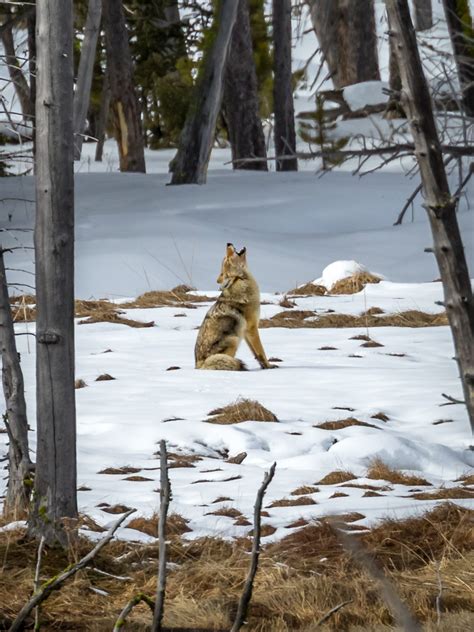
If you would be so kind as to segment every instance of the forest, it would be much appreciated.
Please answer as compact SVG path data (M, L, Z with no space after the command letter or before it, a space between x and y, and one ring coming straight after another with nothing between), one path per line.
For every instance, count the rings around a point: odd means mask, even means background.
M0 630L71 631L234 632L347 631L466 632L474 627L472 522L474 514L474 210L474 0L0 0L0 342L3 394L0 405Z

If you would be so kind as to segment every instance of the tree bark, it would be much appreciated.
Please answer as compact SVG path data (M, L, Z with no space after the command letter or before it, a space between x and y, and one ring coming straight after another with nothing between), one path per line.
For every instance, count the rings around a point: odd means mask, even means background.
M266 157L266 147L265 138L259 114L259 102L257 78L252 46L248 0L238 0L237 16L233 31L228 61L226 65L223 104L224 115L229 135L233 160L242 159L248 157ZM234 169L267 170L267 162L253 163L240 162L234 165Z
M84 30L84 34L79 65L77 83L74 98L74 128L75 136L74 159L80 161L82 149L83 138L90 98L97 44L100 28L102 8L102 0L89 0L87 16Z
M35 505L30 521L30 533L38 537L44 536L47 543L67 544L67 536L62 523L63 517L75 518L77 514L76 485L76 426L74 376L74 185L73 162L73 0L37 0L37 67L36 198L35 255L37 308L36 337L37 406L37 462L35 480Z
M378 60L374 5L373 0L314 0L307 0L311 10L312 23L322 51L328 66L335 88L340 88L357 83L372 80L380 80Z
M106 137L107 123L109 118L110 104L110 98L111 98L107 67L105 69L103 79L99 118L97 128L97 143L95 157L95 161L101 162L103 155L103 149Z
M113 118L114 133L118 146L120 162L120 171L125 172L146 172L145 162L143 134L138 100L133 80L133 70L122 0L103 0L103 22L105 34L107 65L111 95L111 101L110 105Z
M170 166L172 173L171 184L202 184L206 182L208 165L214 139L216 124L222 101L224 75L233 28L236 20L238 5L237 0L220 0L216 12L217 27L213 43L205 55L195 87L195 91L181 136L177 153Z
M13 26L1 31L1 37L5 53L5 62L7 65L10 78L14 86L24 118L28 119L34 115L34 109L30 96L30 88L21 67L16 55L13 33Z
M274 84L273 88L275 121L274 126L274 136L275 152L277 156L296 153L296 143L291 64L291 0L273 0L273 11L272 15L274 48ZM276 161L277 171L296 171L298 167L296 156L294 160Z
M441 147L436 128L428 86L423 71L407 0L386 0L391 35L395 40L403 87L404 106L409 118L415 146L415 151L419 165L428 215L434 243L434 250L443 284L444 300L453 338L471 428L474 430L474 302L468 270L455 210L456 203L450 192L442 155Z
M432 4L432 0L413 0L414 15L414 19L415 29L418 31L422 31L431 29L433 25Z
M9 442L8 460L9 464L9 470L7 490L4 508L4 515L14 520L18 520L26 516L29 506L29 501L32 489L32 471L33 467L29 457L28 428L23 376L20 364L20 358L16 348L15 335L4 263L3 250L0 245L0 343L2 359L2 377L6 406L4 420L7 430Z
M27 34L29 65L29 78L30 102L33 110L32 122L31 120L32 128L33 154L35 157L36 148L36 119L35 114L36 92L36 37L35 33L36 29L36 9L34 6L33 11L27 13Z
M444 8L449 32L457 68L462 97L462 106L466 115L470 117L474 117L474 52L473 48L474 30L468 0L443 0Z

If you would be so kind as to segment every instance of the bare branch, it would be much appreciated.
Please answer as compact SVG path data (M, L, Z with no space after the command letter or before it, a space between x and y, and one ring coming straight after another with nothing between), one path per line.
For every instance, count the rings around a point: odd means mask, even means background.
M353 601L354 600L350 599L339 604L330 610L316 623L315 627L319 627L328 620L336 613L345 606L353 602Z
M127 617L136 605L137 605L143 601L149 606L153 612L155 608L155 604L151 598L144 594L140 593L131 599L129 601L123 609L116 621L112 632L120 632L124 625Z

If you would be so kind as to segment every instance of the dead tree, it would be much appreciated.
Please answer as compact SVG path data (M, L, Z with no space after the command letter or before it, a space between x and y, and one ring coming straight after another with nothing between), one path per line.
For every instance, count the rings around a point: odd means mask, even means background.
M307 0L310 9L312 23L335 87L340 88L360 82L380 79L377 48L377 38L373 0L314 0Z
M2 379L6 405L6 411L4 418L9 440L8 461L9 469L7 491L4 507L4 514L15 521L27 514L32 488L32 471L33 467L29 457L28 428L23 376L20 364L20 358L17 350L4 263L3 250L0 245L0 344L2 360Z
M462 96L462 106L466 115L474 118L474 30L468 2L460 2L457 0L443 0L446 18L458 73Z
M274 84L273 88L274 106L274 137L275 151L277 155L296 153L296 143L291 63L291 0L273 0L272 21L273 25L274 61ZM276 162L277 171L295 171L299 168L296 156L293 160L281 161Z
M433 238L435 253L443 285L445 305L452 333L471 428L474 430L474 302L464 250L456 215L456 201L450 192L440 143L435 124L429 90L423 71L407 0L386 0L391 36L395 41L395 49L398 57L403 89L402 100L409 119L422 181L427 210Z
M110 106L113 119L114 134L118 145L120 164L120 171L125 172L145 172L144 141L138 100L133 80L133 70L129 44L129 38L125 20L122 0L103 0L103 26L105 32L107 67L111 98Z
M223 103L223 109L231 146L233 160L249 157L266 157L266 147L265 138L259 113L259 103L257 77L253 53L248 0L238 0L238 8L236 22L233 30L228 61L226 65ZM239 162L233 168L256 170L267 170L267 162L253 163Z
M30 88L16 54L13 32L13 27L11 23L9 26L1 31L1 38L5 53L5 62L7 66L10 78L14 86L20 105L22 113L25 118L30 118L34 112L34 108L31 99Z
M102 0L89 0L87 16L84 30L84 34L79 65L77 83L74 98L74 131L75 135L74 160L80 160L82 150L83 138L83 133L85 128L87 113L89 105L97 43L100 27L102 8Z
M432 0L413 0L414 18L414 23L416 31L422 31L431 29L433 25L432 4Z
M62 523L64 517L75 518L77 514L76 485L76 423L74 377L74 185L73 162L73 0L37 0L37 23L36 190L35 262L37 307L36 336L37 425L37 459L35 479L35 500L29 526L30 534L39 537L44 536L47 543L67 543Z
M202 184L206 182L208 165L214 139L216 124L222 101L224 75L232 33L237 16L238 2L234 0L219 0L216 10L216 17L215 36L213 42L204 57L195 88L194 94L180 139L177 153L170 166L172 173L171 184Z

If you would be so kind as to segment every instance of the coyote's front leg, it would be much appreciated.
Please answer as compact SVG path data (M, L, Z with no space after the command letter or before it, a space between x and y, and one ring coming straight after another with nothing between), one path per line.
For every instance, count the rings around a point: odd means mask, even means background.
M257 325L253 325L246 328L245 339L256 360L258 361L262 369L278 368L277 365L271 364L269 363L264 350L261 342Z

